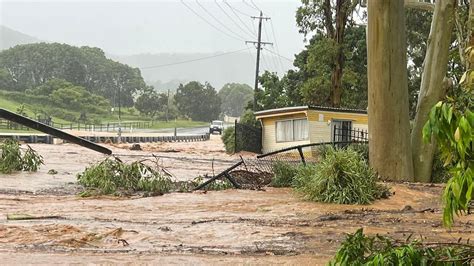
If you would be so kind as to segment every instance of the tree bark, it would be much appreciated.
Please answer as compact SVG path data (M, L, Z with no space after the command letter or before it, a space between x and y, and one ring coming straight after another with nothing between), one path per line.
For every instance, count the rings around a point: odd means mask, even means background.
M436 143L426 143L423 141L422 130L429 117L429 113L432 107L446 95L447 85L443 80L447 72L449 49L454 22L454 15L456 0L444 0L436 2L428 41L427 50L423 66L423 71L414 124L411 136L413 158L414 162L414 167L415 181L420 182L430 182L431 178L433 158L436 147Z
M410 138L408 91L405 20L404 1L390 1L368 0L368 81L369 149L370 165L383 179L399 181L414 181Z
M336 9L335 26L335 31L332 37L336 45L337 45L335 59L331 77L332 87L330 94L331 107L340 107L343 88L342 87L342 80L344 64L345 62L343 45L345 32L345 28L347 23L348 17L350 12L352 12L351 2L347 0L337 0L335 8Z

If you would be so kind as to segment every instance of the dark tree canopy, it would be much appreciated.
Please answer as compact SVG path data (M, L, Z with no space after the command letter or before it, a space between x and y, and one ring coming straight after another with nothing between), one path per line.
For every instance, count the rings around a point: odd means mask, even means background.
M196 81L192 81L184 85L180 84L174 97L177 107L181 114L186 116L196 121L209 121L219 118L221 102L215 89L208 83L202 84Z
M103 97L89 92L84 87L75 85L63 79L52 79L45 82L44 84L33 89L29 89L25 92L29 95L45 97L48 101L49 105L62 108L69 110L76 111L95 113L102 114L107 113L110 108L110 102Z
M110 100L114 105L118 105L118 94L120 90L120 101L123 106L133 106L133 93L146 87L139 70L106 58L104 53L100 48L85 47L76 47L65 44L53 43L37 43L16 46L0 52L0 84L4 90L12 90L22 92L39 86L54 78L63 79L76 85L84 87L89 92L100 95Z
M137 98L135 102L135 108L142 114L153 117L159 112L166 112L168 101L168 95L164 93L157 93L153 87L147 87Z
M248 84L229 83L224 85L218 93L218 95L221 100L221 110L222 114L234 117L239 117L243 112L245 107L253 98L253 90Z

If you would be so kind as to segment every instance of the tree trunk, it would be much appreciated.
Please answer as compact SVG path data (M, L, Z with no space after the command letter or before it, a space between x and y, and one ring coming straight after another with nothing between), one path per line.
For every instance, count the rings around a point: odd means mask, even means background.
M430 182L431 178L433 158L436 146L436 143L426 143L423 141L422 130L429 117L429 113L432 107L446 95L447 84L442 80L446 75L448 62L449 48L451 41L451 36L454 24L454 13L456 0L445 0L436 2L428 41L427 50L423 66L423 70L419 95L414 124L411 136L415 181L420 182Z
M405 16L404 1L390 1L368 0L368 81L369 149L370 165L384 179L399 181L413 181L413 164L410 139L408 90L406 47Z
M337 58L338 57L335 63L332 74L332 89L330 93L330 98L332 108L333 107L340 107L341 103L342 89L342 83L343 67L344 61L343 52L341 48L340 50L342 51L338 52Z

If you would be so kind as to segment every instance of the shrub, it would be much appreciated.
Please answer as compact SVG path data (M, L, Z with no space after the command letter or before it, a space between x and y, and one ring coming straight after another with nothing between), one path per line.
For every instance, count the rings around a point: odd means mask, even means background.
M30 171L34 172L38 170L41 164L43 164L43 159L41 155L40 155L28 145L27 146L23 153L18 141L12 139L8 139L0 144L0 173L10 173L16 171Z
M261 127L261 126L260 122L256 119L254 112L251 110L246 110L242 115L239 122L242 124L248 125L254 127Z
M343 149L345 149L350 148L355 151L368 163L369 161L369 151L368 144L366 143L353 143ZM331 151L334 147L334 146L330 144L325 144L327 145L322 145L317 148L318 153L321 159L325 158L327 153Z
M270 186L277 187L288 187L292 186L293 182L293 180L298 170L298 166L290 163L284 162L279 162L281 161L274 163L272 167L273 169L274 176L272 179Z
M169 192L171 187L172 182L169 177L163 175L153 168L145 164L141 161L136 161L129 164L124 163L117 159L106 158L104 161L89 167L82 173L78 174L78 183L89 189L97 190L99 194L112 194L123 191L130 192L135 192L139 191L148 192L152 192L162 194Z
M235 151L235 127L231 126L233 127L226 127L221 137L224 144L225 145L225 149L227 153L234 153Z
M295 177L294 187L307 199L313 201L344 204L369 204L374 200L380 198L387 197L389 193L387 187L376 183L376 175L366 162L359 154L351 148L345 149L335 149L331 147L327 151L325 157L316 165L309 165L300 169Z
M355 151L368 163L369 161L369 148L367 143L354 143L349 146L349 147Z
M433 243L429 246L425 245L421 242L416 240L409 242L409 239L401 243L390 238L378 235L376 236L365 236L362 229L358 229L354 234L348 234L346 238L342 243L334 258L329 263L329 265L468 265L472 259L470 256L474 251L472 246L455 243L451 244L447 243Z

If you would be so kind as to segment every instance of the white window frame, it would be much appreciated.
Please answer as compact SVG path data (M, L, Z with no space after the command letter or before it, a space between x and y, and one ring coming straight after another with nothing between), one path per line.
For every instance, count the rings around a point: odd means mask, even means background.
M309 122L307 118L296 118L292 119L287 119L277 120L275 123L275 139L276 143L293 142L300 141L304 141L309 139ZM290 140L278 140L278 123L281 122L288 122L286 121L291 121L292 139ZM302 139L295 139L294 126L294 121L298 121L299 120L305 120L307 123L307 131L306 138Z

